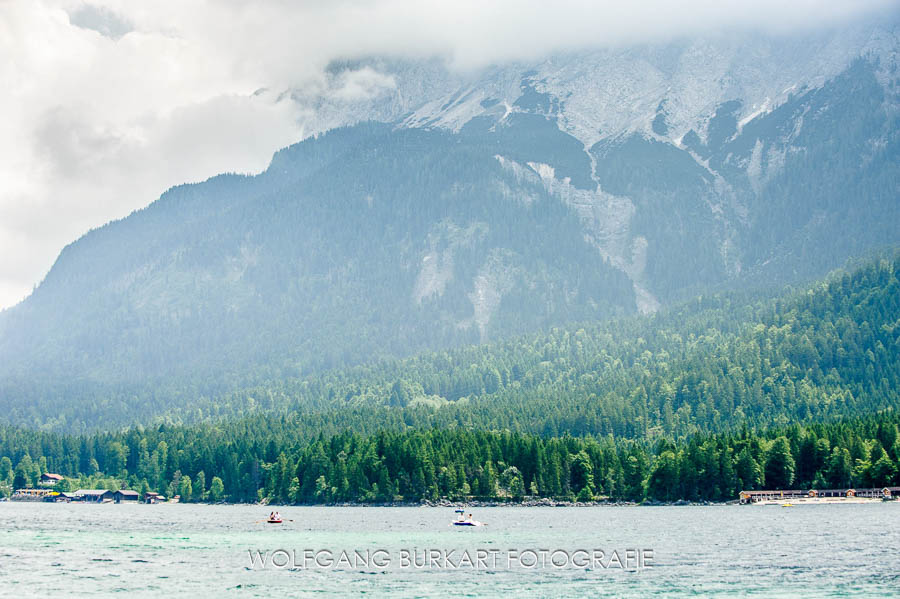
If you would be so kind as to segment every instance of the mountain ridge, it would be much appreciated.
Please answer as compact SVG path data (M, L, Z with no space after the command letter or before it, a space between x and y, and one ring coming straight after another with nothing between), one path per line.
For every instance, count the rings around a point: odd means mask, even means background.
M366 122L317 135L277 152L267 170L257 176L221 175L203 183L174 187L154 203L67 246L44 281L26 301L0 315L0 384L17 387L32 379L36 396L53 387L138 383L169 375L190 390L198 381L219 390L388 357L497 339L571 322L650 312L710 289L800 282L814 278L856 256L898 243L900 183L896 28L888 24L876 35L853 34L881 52L855 60L816 87L794 89L766 110L735 97L708 106L704 125L686 130L667 103L654 97L654 112L639 111L642 127L595 139L591 146L569 132L577 93L566 95L538 70L500 74L496 86L518 86L517 97L488 99L463 89L441 104L442 115L454 115L464 106L478 106L464 121L411 120L409 115L388 123ZM860 52L824 36L819 42L845 58Z

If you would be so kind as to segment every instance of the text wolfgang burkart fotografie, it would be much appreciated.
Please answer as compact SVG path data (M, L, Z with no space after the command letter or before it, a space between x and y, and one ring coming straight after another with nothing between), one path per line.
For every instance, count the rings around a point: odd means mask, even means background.
M372 548L347 550L346 549L300 549L248 550L252 569L333 570L351 569L378 570L396 569L447 570L554 569L573 569L641 571L653 566L654 550L647 548L593 549L551 549L541 548L507 549L488 548L462 549L419 548L397 549Z

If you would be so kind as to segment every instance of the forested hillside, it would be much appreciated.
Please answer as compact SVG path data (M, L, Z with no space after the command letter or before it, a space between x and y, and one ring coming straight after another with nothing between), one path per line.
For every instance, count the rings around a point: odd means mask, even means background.
M208 497L247 500L265 496L278 501L365 501L446 497L599 494L631 499L724 498L742 487L803 485L884 484L895 476L898 447L896 433L900 361L900 254L848 273L834 273L827 282L774 299L734 305L733 298L700 299L668 314L555 331L514 340L498 346L480 346L381 364L230 396L206 424L152 426L78 437L10 428L0 429L0 456L7 456L23 482L40 470L95 477L90 484L110 483L171 492L217 476L223 487ZM258 410L255 416L236 417L244 410Z
M389 125L363 124L306 141L278 153L266 173L256 177L222 176L202 184L175 188L146 209L93 232L63 251L52 271L27 302L0 315L0 392L19 409L44 401L78 409L81 402L166 398L180 403L253 384L442 347L481 342L579 320L608 318L636 312L632 283L584 239L578 216L544 190L539 180L520 180L494 159L495 147L440 131L396 130Z
M658 393L672 404L642 407L626 397L635 386L633 363L645 351L670 353L672 368L702 351L697 340L638 335L653 347L638 347L629 335L644 324L570 326L668 309L692 297L774 284L802 285L853 258L900 243L900 138L896 124L900 96L895 35L883 33L877 52L826 66L811 58L795 78L816 83L780 88L776 104L748 105L739 88L761 101L781 72L725 69L722 80L743 81L738 89L722 83L714 104L696 104L708 92L694 76L679 80L656 54L628 58L628 63L680 81L652 112L607 114L603 91L633 80L628 70L610 73L597 57L568 55L529 69L498 70L440 102L387 123L361 122L311 137L276 153L267 171L255 176L222 175L198 184L176 186L143 210L90 232L64 249L45 279L22 304L0 312L0 399L11 422L74 428L134 422L178 410L187 419L217 411L222 397L258 384L272 390L323 373L436 351L507 339L559 327L569 338L534 336L542 346L522 349L522 367L562 359L588 379L569 382L576 392L609 404L611 431L631 421L644 428L696 420L713 425L750 399L687 401L701 413L678 415L683 385ZM452 375L437 367L395 390L398 404L419 395L456 399L495 391L495 380L475 382L456 365ZM860 391L828 379L829 369L847 366L827 358L821 372L788 377L832 394ZM578 329L611 335L600 358L598 341L578 339ZM520 382L520 374L497 363L501 383ZM609 132L586 125L614 117L622 122ZM777 386L781 355L773 355L768 368ZM612 384L620 358L627 383ZM781 410L755 405L746 416ZM621 100L623 107L647 102L644 96ZM746 64L731 49L721 58ZM691 331L705 343L720 343L699 331ZM784 389L787 398L807 391ZM684 61L696 58L682 46Z
M875 485L896 482L900 445L897 435L900 369L900 254L776 299L737 303L734 296L699 299L663 315L582 326L519 338L500 345L471 347L339 372L229 396L206 414L208 422L191 425L164 424L77 436L7 427L0 428L0 481L20 487L47 470L81 478L80 485L121 485L210 500L305 502L413 500L462 497L515 498L530 496L674 500L731 498L740 488Z
M281 381L216 397L198 398L185 408L165 396L165 389L148 401L122 393L76 406L36 403L27 410L18 409L15 398L4 397L7 418L16 423L48 422L63 428L96 428L97 418L106 427L150 420L162 414L169 423L191 423L239 418L262 435L267 429L291 428L304 439L319 431L338 432L347 427L369 432L413 426L456 426L507 429L544 435L597 434L636 438L720 430L739 425L764 426L831 417L863 414L897 406L900 383L900 256L895 255L850 272L837 272L825 282L772 299L752 300L733 294L700 298L654 316L579 324L491 345L474 346L335 371L306 378Z

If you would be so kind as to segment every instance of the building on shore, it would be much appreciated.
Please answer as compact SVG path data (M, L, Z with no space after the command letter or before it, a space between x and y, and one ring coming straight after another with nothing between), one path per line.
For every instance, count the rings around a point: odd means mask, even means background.
M804 490L760 490L756 491L741 491L740 496L740 504L747 504L758 503L764 501L775 501L804 498L808 496L808 491Z
M38 484L41 486L54 486L63 480L64 478L62 475L54 473L43 473L41 476Z
M147 492L144 496L144 503L149 504L154 504L161 503L166 501L166 497L158 493L154 492Z
M858 499L891 500L900 497L900 487L882 487L880 488L861 488L790 490L771 490L741 491L739 498L741 504L749 504L775 502L783 502L791 500L819 500L824 501L829 500L834 501Z
M77 499L74 493L62 492L57 492L53 491L49 496L45 497L44 501L56 503L67 503L78 500Z
M138 492L133 490L128 490L125 489L114 492L113 496L115 503L130 502L136 503L140 501L140 496Z
M77 501L98 503L111 502L114 500L114 493L108 490L101 489L97 490L81 490L75 491L74 495Z
M16 489L13 493L10 499L14 501L43 501L53 493L52 489L46 488L24 488L22 489Z
M883 499L890 500L895 500L900 499L900 486L896 486L892 487L885 487L882 489Z

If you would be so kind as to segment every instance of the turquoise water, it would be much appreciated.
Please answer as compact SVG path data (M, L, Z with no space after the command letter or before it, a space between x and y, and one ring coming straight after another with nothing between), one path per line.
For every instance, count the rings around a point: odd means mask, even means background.
M278 526L259 522L269 508L252 506L157 505L105 505L0 503L0 590L7 596L98 596L127 593L131 596L290 597L294 596L499 597L517 593L522 597L651 596L874 596L895 593L900 586L900 503L864 505L768 506L531 508L481 508L471 511L489 526L478 528L452 527L453 509L440 508L283 507L280 512L291 521ZM304 551L328 550L337 562L341 551L369 553L370 563L327 565L327 552L319 555L321 565L303 564ZM620 568L612 555L626 562L626 550L652 550L652 562L641 569L631 560ZM546 562L529 569L523 566L543 549L555 553L558 568ZM603 557L585 566L573 566L569 560L595 554L574 554L578 550L603 551ZM416 568L428 551L453 552L448 563L434 555L430 567ZM266 551L266 565L252 565L250 551ZM497 562L476 562L479 549ZM460 560L467 551L475 568ZM410 558L409 566L401 562L404 550ZM379 549L380 567L372 559Z

